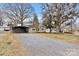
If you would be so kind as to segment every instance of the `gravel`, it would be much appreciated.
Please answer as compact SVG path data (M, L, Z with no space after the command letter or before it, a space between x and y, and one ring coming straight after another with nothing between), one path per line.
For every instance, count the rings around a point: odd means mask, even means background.
M28 54L26 55L31 56L79 56L79 46L75 44L71 44L63 42L58 40L46 38L47 37L42 37L32 33L28 33L24 34L15 34L15 35L21 42L28 52Z

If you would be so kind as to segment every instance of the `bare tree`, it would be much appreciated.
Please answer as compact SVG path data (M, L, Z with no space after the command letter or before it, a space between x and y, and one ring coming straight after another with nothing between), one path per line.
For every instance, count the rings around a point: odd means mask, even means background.
M76 24L74 24L79 16L78 9L77 8L78 4L76 3L71 3L73 4L68 4L69 9L68 7L69 10L68 15L67 15L70 20L70 23L69 23L71 30L72 33L73 31L73 26Z
M51 33L53 26L54 28L52 21L53 23L54 18L53 20L52 10L53 11L51 7L52 4L43 4L43 24L45 27L50 29L50 33Z
M32 6L30 4L22 3L8 3L10 4L5 4L5 8L3 9L6 9L6 13L8 17L8 18L12 20L14 24L20 23L22 27L23 25L23 21L27 18L31 17L32 15Z
M5 13L4 12L0 10L0 26L3 26L4 22L5 14L4 16Z
M42 15L45 16L46 19L48 19L48 18L51 19L49 20L50 21L49 23L51 24L53 21L56 28L56 29L57 32L61 32L62 31L62 25L65 24L66 21L68 21L69 23L74 23L75 22L78 15L78 12L77 13L75 9L76 9L77 4L69 4L69 3L53 3L53 4L47 4L48 6L47 6L44 8L44 12L45 14ZM69 22L70 19L74 19L73 21L71 20L71 22ZM47 16L48 14L51 15L51 17L50 16ZM72 29L72 25L71 25L71 29ZM75 20L74 17L76 17ZM66 25L64 27L67 26ZM50 27L52 27L51 25ZM49 12L50 11L50 12ZM50 20L51 20L51 21ZM48 24L47 24L48 25Z

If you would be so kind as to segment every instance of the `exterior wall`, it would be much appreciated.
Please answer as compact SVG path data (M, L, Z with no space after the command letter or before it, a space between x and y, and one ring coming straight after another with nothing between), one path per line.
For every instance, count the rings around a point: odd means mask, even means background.
M46 28L42 26L39 26L39 32L46 32Z
M35 32L35 28L31 27L29 28L29 32Z
M4 31L5 28L9 28L10 30L10 27L8 26L6 27L0 26L0 31Z

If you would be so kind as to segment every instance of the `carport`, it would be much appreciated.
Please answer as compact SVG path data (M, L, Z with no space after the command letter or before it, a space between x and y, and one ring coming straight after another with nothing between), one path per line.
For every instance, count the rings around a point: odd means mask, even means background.
M14 26L16 27L12 27L12 32L17 33L28 33L29 31L29 27L21 26Z

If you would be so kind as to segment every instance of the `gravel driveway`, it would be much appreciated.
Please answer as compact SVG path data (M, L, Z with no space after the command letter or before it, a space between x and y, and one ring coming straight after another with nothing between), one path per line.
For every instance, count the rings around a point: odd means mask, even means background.
M41 37L35 34L29 33L25 34L15 34L16 38L17 36L18 38L22 43L23 45L26 49L28 54L26 55L31 56L79 56L79 46L74 44L65 43L61 41L50 39L43 37Z

